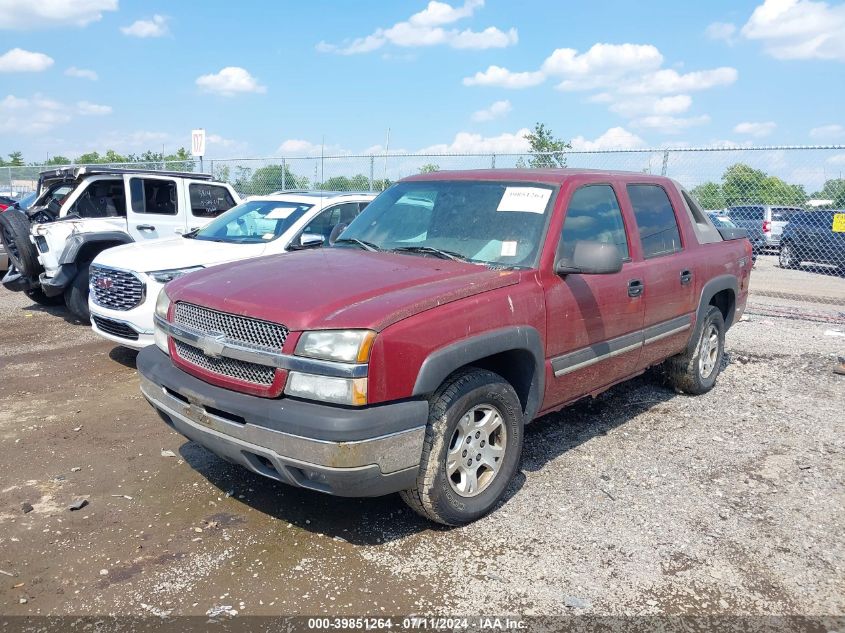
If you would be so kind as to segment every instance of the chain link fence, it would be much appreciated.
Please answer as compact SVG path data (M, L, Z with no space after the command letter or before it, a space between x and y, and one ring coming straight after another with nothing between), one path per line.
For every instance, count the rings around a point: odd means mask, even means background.
M572 151L549 154L394 154L225 159L117 164L109 166L210 173L216 178L230 183L243 196L304 189L377 192L404 177L425 171L525 167L565 167L620 170L671 176L687 188L718 223L732 223L748 230L757 256L751 284L751 309L776 314L816 317L845 322L845 146L817 146L813 147L641 149L633 150ZM0 195L34 191L40 171L51 166L0 167Z

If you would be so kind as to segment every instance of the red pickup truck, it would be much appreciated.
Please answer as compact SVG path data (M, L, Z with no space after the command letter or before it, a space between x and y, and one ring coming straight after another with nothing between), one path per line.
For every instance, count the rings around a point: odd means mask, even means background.
M404 178L377 197L340 235L331 247L251 260L192 273L168 284L159 296L156 311L156 342L136 358L144 394L169 426L227 460L281 482L336 495L375 496L400 491L404 500L423 516L451 526L471 522L493 509L520 465L524 424L586 396L593 396L662 362L670 383L695 395L712 389L721 365L725 333L745 309L752 258L751 246L743 231L716 228L690 195L671 179L636 173L596 171L519 169L443 172Z

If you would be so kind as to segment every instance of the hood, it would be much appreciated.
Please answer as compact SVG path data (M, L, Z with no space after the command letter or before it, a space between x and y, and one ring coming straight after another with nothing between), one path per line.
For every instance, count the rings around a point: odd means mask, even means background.
M266 244L238 244L191 239L191 238L178 237L131 243L111 248L104 251L93 260L95 264L139 272L146 272L182 268L194 266L210 266L241 259L260 256L266 248Z
M283 324L293 331L326 328L364 328L380 330L397 321L440 305L519 282L520 272L512 270L494 270L474 264L414 255L372 252L343 248L328 248L264 257L195 273L168 284L168 294L174 302L182 300L219 310Z

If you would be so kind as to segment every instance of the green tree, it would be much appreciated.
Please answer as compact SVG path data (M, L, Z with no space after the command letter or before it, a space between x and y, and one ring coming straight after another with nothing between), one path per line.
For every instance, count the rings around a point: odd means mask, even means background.
M824 184L823 188L811 196L816 199L833 200L832 208L837 209L845 208L845 179L841 178L827 180Z
M551 129L538 122L535 126L533 132L526 134L524 138L529 141L532 158L528 161L528 165L533 168L566 167L566 160L565 151L571 148L571 144L559 138L555 137ZM517 166L525 166L525 161L520 165L518 161Z
M790 184L775 176L770 176L761 170L755 169L745 164L738 163L727 168L722 179L722 190L726 205L730 206L747 203L762 204L782 204L799 205L805 203L807 199L807 195L802 185L796 185Z
M54 155L46 161L45 165L68 165L72 163L72 161L70 158L60 155Z
M706 182L693 188L690 192L705 210L713 210L726 208L725 202L720 185L713 182Z
M350 178L343 176L333 177L328 179L322 183L316 184L315 187L322 190L333 191L365 191L369 190L370 186L369 178L362 174L358 174Z
M287 189L303 189L308 187L309 181L307 177L298 176L291 172L288 166L284 165L284 173L281 165L271 164L254 170L248 177L248 181L243 181L240 185L232 184L239 192L250 195L266 195L275 191ZM236 184L239 180L238 176L242 177L246 174L242 173L236 176ZM247 169L243 172L252 171Z
M22 152L18 151L15 151L8 154L10 160L5 164L8 166L18 167L19 166L24 166L25 164L23 157Z
M440 170L439 165L432 163L426 163L420 167L419 172L421 174L432 173Z

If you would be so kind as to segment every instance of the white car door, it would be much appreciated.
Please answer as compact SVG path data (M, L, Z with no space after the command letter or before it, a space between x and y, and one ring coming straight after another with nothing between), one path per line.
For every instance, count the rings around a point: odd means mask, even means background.
M184 203L180 204L180 200L184 200L183 185L182 180L164 176L140 175L124 175L126 191L128 230L135 241L149 240L183 234L187 231L187 215Z
M185 190L184 199L186 203L188 225L187 223L188 232L202 227L214 218L236 205L238 201L228 188L220 184L203 181L184 180Z

